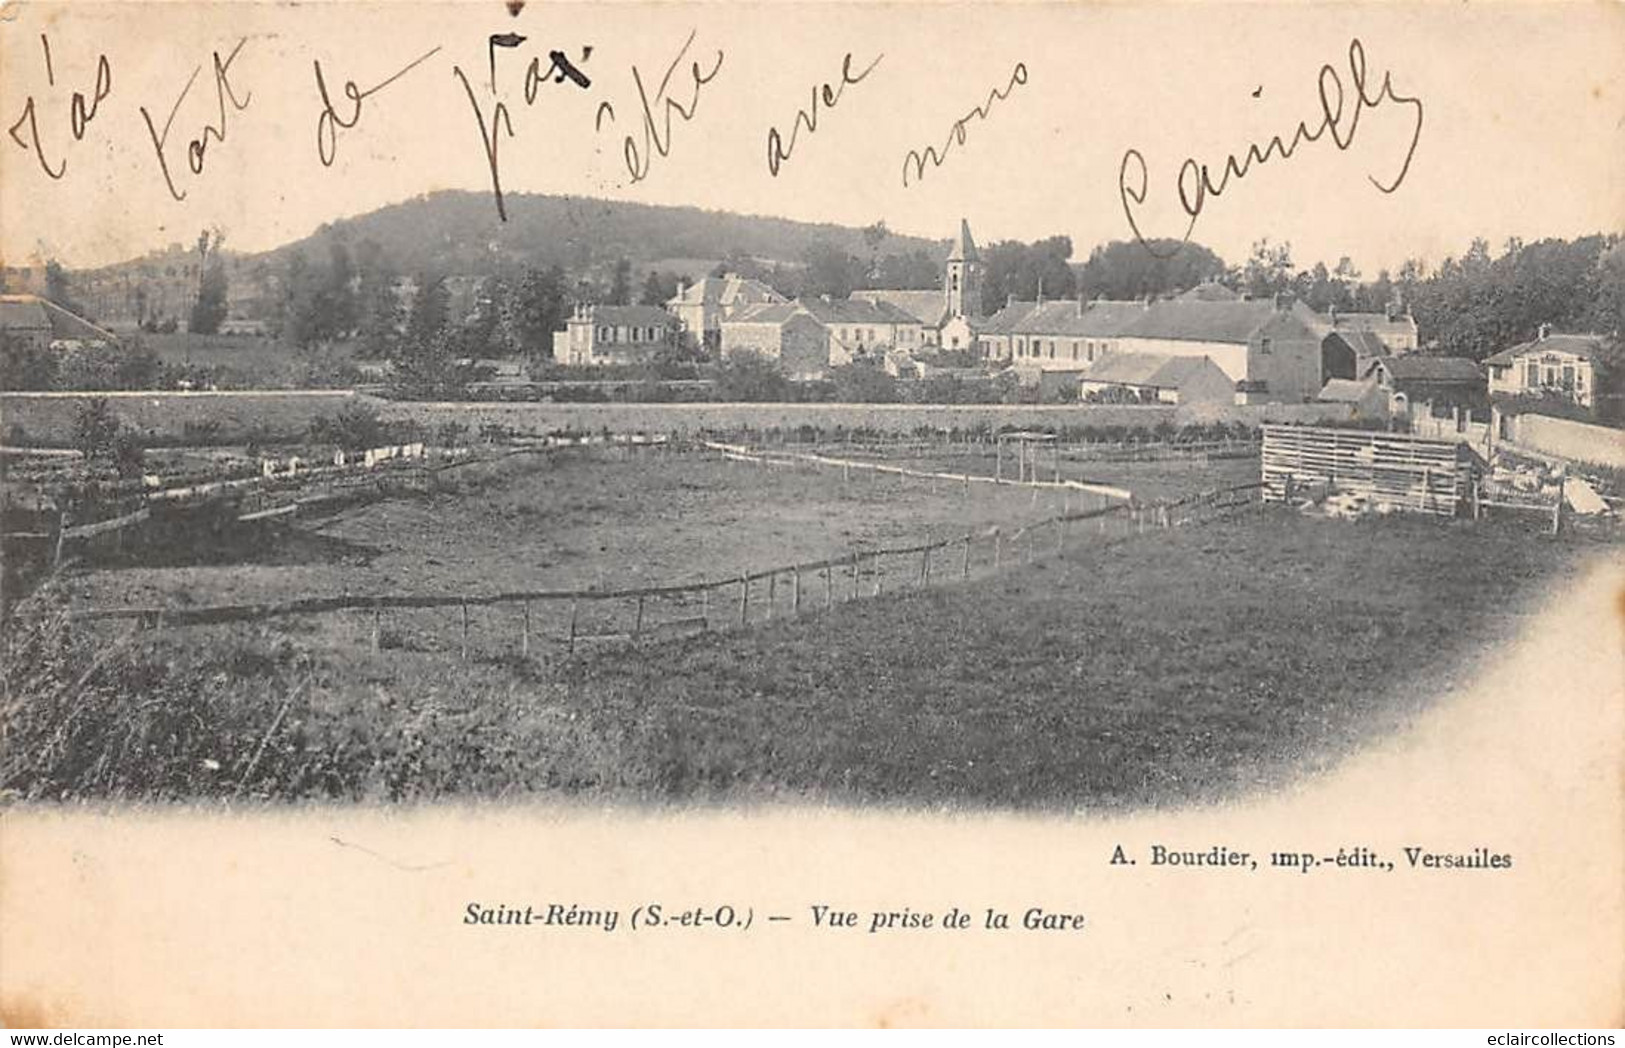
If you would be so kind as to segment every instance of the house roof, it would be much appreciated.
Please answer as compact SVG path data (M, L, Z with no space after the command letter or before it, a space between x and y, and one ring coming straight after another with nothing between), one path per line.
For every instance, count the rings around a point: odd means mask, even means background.
M1101 358L1084 375L1085 380L1091 382L1103 382L1170 389L1178 389L1193 376L1208 368L1218 368L1208 358L1144 353L1113 353Z
M1212 280L1200 283L1179 295L1177 299L1183 301L1236 301L1242 297L1237 292Z
M1296 306L1283 310L1270 298L1226 301L1193 301L1175 300L1154 302L1124 335L1167 340L1233 343L1246 344L1257 331L1278 314L1297 315Z
M982 331L987 334L1002 335L1011 333L1016 325L1030 314L1037 305L1032 301L1011 300L983 323Z
M731 316L723 319L722 325L745 323L762 323L783 324L796 314L806 312L800 304L795 302L773 302L744 305Z
M1349 403L1357 403L1365 399L1376 387L1376 380L1369 378L1361 380L1334 378L1325 383L1317 398L1320 402Z
M668 305L700 305L708 303L729 306L744 301L761 302L782 302L785 298L765 283L730 273L721 277L709 276L700 279L668 300Z
M887 302L909 314L928 327L939 327L946 318L947 304L945 295L939 290L904 290L862 289L851 292L851 299L872 302Z
M1386 358L1373 363L1372 368L1384 367L1395 381L1458 382L1483 382L1483 375L1477 362L1466 358L1435 356L1420 354L1407 354Z
M1341 340L1360 357L1366 359L1391 356L1392 352L1388 346L1375 332L1363 330L1336 330L1328 333L1327 338L1336 337Z
M968 221L962 218L959 231L948 256L946 261L975 261L980 258L976 246L969 230Z
M1521 357L1537 353L1558 352L1573 354L1594 362L1600 358L1603 346L1602 336L1591 334L1548 334L1546 338L1531 340L1501 351L1487 358L1483 363L1498 365L1509 364Z
M592 322L596 324L635 326L650 325L654 326L671 325L677 323L677 319L660 307L640 305L596 305L592 312Z
M1132 326L1146 314L1146 306L1142 302L1099 300L1082 304L1073 300L1060 300L1036 304L1012 325L1012 333L1047 336L1090 337L1110 337L1131 333Z
M34 332L49 331L51 341L118 342L115 335L42 297L29 294L0 294L0 332Z
M1335 328L1340 331L1363 331L1391 335L1415 335L1417 330L1416 320L1408 314L1399 314L1391 318L1384 312L1356 312L1344 313L1340 312L1329 318Z
M831 299L809 297L795 300L801 307L824 323L919 324L919 319L897 306L885 301L873 302L861 299Z

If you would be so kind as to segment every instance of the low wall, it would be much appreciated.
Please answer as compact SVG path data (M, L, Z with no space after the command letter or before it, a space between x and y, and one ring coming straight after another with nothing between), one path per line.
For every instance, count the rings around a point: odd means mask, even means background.
M1148 429L1163 421L1176 422L1174 408L1149 406L936 405L795 403L787 404L728 403L659 404L427 402L390 402L380 409L385 420L412 420L432 427L451 420L475 428L494 423L519 431L540 434L565 430L690 434L702 431L727 432L741 429L860 428L891 433L909 433L920 427L967 430L986 425L1031 428L1078 426L1142 426Z
M586 404L390 402L380 410L385 419L409 419L431 426L454 420L476 429L490 423L539 434L563 430L672 433L723 432L740 429L859 428L891 433L909 433L921 426L965 430L987 427L1048 428L1121 426L1150 429L1164 422L1177 426L1220 421L1257 425L1263 422L1321 423L1347 421L1354 416L1349 405L1172 406L1168 405L1017 405L789 404L718 403L714 404Z
M123 427L133 431L152 444L185 438L188 424L216 423L221 440L232 440L254 431L283 435L304 434L315 417L335 415L357 401L377 402L348 390L317 391L119 392L91 393L0 393L0 442L8 438L14 427L20 427L28 443L61 447L72 444L76 420L84 405L95 399L105 399Z
M426 402L384 400L349 390L313 391L129 392L94 393L0 393L0 442L18 425L30 444L53 446L71 445L76 416L89 400L104 397L123 425L153 444L186 437L188 424L216 423L221 440L235 440L252 431L281 436L302 435L316 417L331 416L354 404L367 404L386 421L414 421L432 428L447 422L459 422L475 432L488 423L535 435L564 431L694 434L701 431L794 430L806 425L832 431L841 427L907 435L922 426L941 429L1126 427L1149 430L1160 424L1297 422L1307 424L1340 422L1353 418L1352 406L1340 404L1250 405L989 405L862 404Z
M1570 460L1617 468L1625 470L1625 430L1528 413L1511 417L1509 439L1532 450Z

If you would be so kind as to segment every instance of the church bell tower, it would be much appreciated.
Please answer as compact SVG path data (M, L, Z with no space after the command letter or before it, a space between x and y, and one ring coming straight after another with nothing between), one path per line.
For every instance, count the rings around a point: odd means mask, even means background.
M966 220L962 219L959 231L945 264L944 289L948 317L976 316L981 313L981 288L982 268L977 250Z

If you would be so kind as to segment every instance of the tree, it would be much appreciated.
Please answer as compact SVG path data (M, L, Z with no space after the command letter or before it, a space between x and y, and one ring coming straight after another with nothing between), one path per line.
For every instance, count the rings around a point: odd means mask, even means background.
M64 309L82 316L87 316L87 311L74 299L71 277L67 270L55 259L50 259L46 266L46 279L45 298Z
M984 269L981 311L988 315L1003 307L1009 297L1031 301L1042 295L1046 300L1072 298L1077 292L1077 275L1069 263L1073 246L1068 236L1054 236L1028 245L1018 241L1004 241L991 244L983 252Z
M1149 249L1137 241L1116 241L1095 247L1078 273L1078 289L1088 299L1132 300L1170 295L1225 276L1227 267L1221 258L1209 248L1194 242L1187 243L1171 240L1152 240Z
M563 269L556 265L546 269L530 268L509 295L508 324L520 352L533 359L552 357L552 332L564 329L569 309L567 279Z
M810 296L826 296L837 299L847 298L853 289L862 283L869 269L864 262L830 241L820 240L812 243L803 251L802 260L806 264L801 293Z
M1295 269L1292 259L1290 241L1271 245L1268 237L1253 243L1251 255L1244 266L1241 275L1243 290L1251 297L1258 298L1269 297L1280 292L1293 290Z
M228 276L220 253L224 234L216 228L212 240L208 231L200 233L197 243L199 258L199 290L188 321L188 331L203 334L216 334L227 314L228 302Z
M679 293L679 281L673 274L661 273L651 270L647 276L640 293L639 304L663 308L669 300Z
M607 300L607 304L614 305L625 305L630 304L631 288L631 264L629 260L623 257L617 261L614 269L612 285Z
M740 402L781 402L789 400L790 384L775 363L759 354L751 352L734 352L717 368L718 390L724 400Z
M829 376L835 388L837 403L895 403L898 399L897 380L882 368L869 363L855 363L831 368Z
M38 346L29 341L0 331L0 391L47 391L55 388L58 380L58 354L46 346Z

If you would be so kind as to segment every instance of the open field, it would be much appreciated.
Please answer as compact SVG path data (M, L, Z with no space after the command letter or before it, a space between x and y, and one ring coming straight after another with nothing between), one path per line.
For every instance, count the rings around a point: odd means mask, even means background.
M83 606L175 606L262 602L325 594L476 594L528 589L608 589L691 583L886 546L928 541L1053 514L1064 505L1060 494L975 484L968 486L854 472L849 482L836 470L773 468L723 461L711 454L571 448L536 453L486 468L471 491L463 485L418 498L393 498L247 542L166 552L160 562L131 560L72 575L64 588L74 603ZM1104 503L1072 494L1066 502L1075 510Z
M128 634L108 623L21 653L30 671L50 673L72 643L120 653L74 700L105 712L73 719L84 739L63 741L46 703L16 722L13 738L66 748L50 769L7 767L5 785L28 781L50 795L339 797L401 799L559 792L637 801L782 798L963 806L1104 808L1201 801L1310 774L1403 722L1472 667L1476 655L1512 633L1537 594L1614 548L1577 535L1555 543L1518 524L1384 519L1332 523L1277 510L1076 548L1067 556L931 591L912 590L737 631L584 651L573 658L520 659L509 622L465 661L393 619L377 653L357 615ZM654 459L602 467L563 458L457 500L381 503L335 521L314 538L243 566L122 569L78 577L75 599L180 599L179 578L199 602L300 588L317 562L326 586L389 589L482 585L507 589L533 578L608 585L786 562L798 554L997 519L1032 509L1018 489L983 487L985 501L889 479L841 492L839 476L702 462L676 469ZM1180 478L1187 463L1116 463L1122 483L1171 491L1218 486L1211 471ZM133 747L141 760L95 764L95 754ZM132 712L130 691L151 697Z

